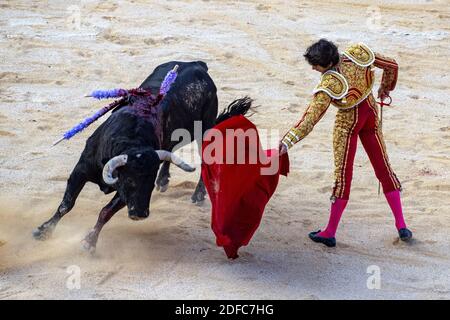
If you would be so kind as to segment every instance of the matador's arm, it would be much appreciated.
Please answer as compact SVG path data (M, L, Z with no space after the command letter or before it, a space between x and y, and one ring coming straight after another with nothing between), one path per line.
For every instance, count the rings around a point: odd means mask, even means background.
M327 110L331 102L331 97L324 92L320 91L315 94L313 98L305 112L299 122L288 131L283 138L281 142L289 149L296 143L306 137L312 130L315 125L323 116Z
M375 52L375 60L373 64L376 67L383 69L383 74L381 82L381 87L386 90L390 91L394 90L397 82L398 74L398 66L397 62L393 59L382 55Z

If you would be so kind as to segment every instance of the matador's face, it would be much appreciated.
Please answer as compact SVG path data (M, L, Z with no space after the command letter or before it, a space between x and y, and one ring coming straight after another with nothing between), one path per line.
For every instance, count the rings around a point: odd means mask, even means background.
M331 67L331 63L330 62L330 66L326 67L323 67L319 65L312 65L312 69L319 72L323 74L324 73Z

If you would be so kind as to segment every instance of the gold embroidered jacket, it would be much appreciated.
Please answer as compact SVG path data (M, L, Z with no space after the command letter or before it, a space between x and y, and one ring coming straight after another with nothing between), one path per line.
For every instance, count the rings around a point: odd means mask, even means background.
M281 141L290 149L296 143L306 137L312 130L314 126L324 115L330 104L332 104L339 109L349 109L355 107L361 102L368 97L372 90L374 82L374 72L372 66L378 67L383 69L383 73L381 86L391 91L395 88L398 74L398 66L394 59L388 58L373 52L370 48L363 44L358 44L348 47L342 54L339 64L332 70L327 71L323 74L319 83L313 90L313 98L302 117L286 134Z

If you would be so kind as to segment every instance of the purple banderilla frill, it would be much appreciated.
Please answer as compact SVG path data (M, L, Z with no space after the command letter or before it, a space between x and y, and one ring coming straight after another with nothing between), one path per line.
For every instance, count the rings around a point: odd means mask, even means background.
M101 90L97 90L91 93L90 97L101 99L123 97L120 99L115 101L107 106L104 107L69 130L64 133L62 138L53 143L53 146L64 140L68 140L78 133L82 131L105 114L125 102L125 98L129 95L151 96L151 92L141 88L127 90L123 89ZM175 81L177 77L178 64L172 69L174 70L169 71L161 84L158 98L154 98L155 103L159 103L170 89L171 86Z

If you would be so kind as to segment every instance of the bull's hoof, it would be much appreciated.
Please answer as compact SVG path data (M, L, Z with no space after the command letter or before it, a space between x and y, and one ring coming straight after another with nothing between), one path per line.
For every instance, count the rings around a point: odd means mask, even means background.
M205 199L206 193L206 189L202 180L200 180L196 187L196 188L192 196L191 197L192 202L195 203L199 205L203 204Z
M82 241L82 249L87 252L91 254L94 254L96 250L96 245L98 237L98 236L93 229Z
M54 226L50 225L46 225L44 224L34 230L32 234L35 240L44 241L50 238L53 232L54 228Z
M85 240L82 240L82 249L86 252L87 252L92 255L94 254L96 250L96 246L92 245L92 244Z
M202 205L200 204L204 203L206 192L198 191L196 191L191 197L192 203L197 203L195 204Z

